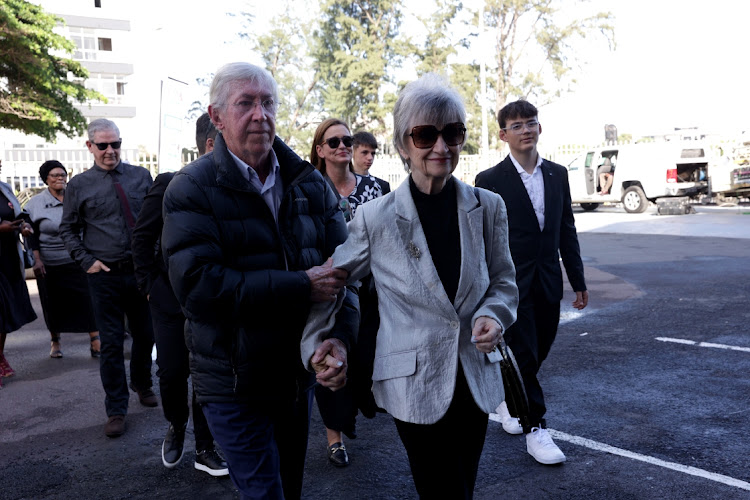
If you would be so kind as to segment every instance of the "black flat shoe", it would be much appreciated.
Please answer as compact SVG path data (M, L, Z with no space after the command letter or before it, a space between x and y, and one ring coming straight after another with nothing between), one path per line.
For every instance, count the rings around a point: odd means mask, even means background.
M101 352L100 350L96 350L92 347L90 347L90 351L92 359L93 358L100 358L101 356ZM90 343L100 340L100 336L98 335L90 338Z
M331 463L337 467L344 467L349 465L349 460L347 452L345 447L342 442L338 442L333 444L328 447L328 458Z

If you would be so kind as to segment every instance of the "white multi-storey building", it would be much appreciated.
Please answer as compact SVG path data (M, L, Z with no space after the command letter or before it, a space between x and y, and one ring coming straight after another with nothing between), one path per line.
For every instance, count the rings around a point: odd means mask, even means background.
M113 0L35 0L47 11L65 20L55 30L72 41L77 46L73 54L62 54L81 63L89 71L89 78L84 81L85 87L98 91L107 98L107 102L94 102L76 105L88 121L100 118L107 118L116 122L123 137L134 137L137 129L135 104L128 92L129 81L134 72L133 57L133 43L127 3ZM36 175L40 164L49 159L58 159L76 174L91 165L91 158L84 144L86 137L70 138L60 135L56 143L52 144L39 137L8 130L0 130L0 159L3 167L0 179L10 183L17 189L42 184ZM126 144L122 154L125 160L135 161L137 143Z

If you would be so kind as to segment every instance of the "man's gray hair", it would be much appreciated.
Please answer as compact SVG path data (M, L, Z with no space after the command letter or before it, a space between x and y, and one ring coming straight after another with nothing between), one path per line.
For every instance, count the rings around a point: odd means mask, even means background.
M108 131L114 131L119 138L121 138L119 129L116 124L112 121L104 118L102 118L91 121L88 127L88 140L93 142L94 136L97 132Z
M434 73L427 73L417 80L407 84L400 93L393 112L394 125L393 140L394 145L399 153L399 149L406 149L405 143L411 130L414 126L432 124L441 130L445 124L457 122L465 123L466 113L462 98L458 92L450 86L446 79Z
M209 95L210 99L210 105L216 108L223 108L226 104L233 85L237 82L243 82L248 81L270 89L276 107L278 107L278 88L277 83L271 74L263 68L246 62L235 62L226 64L220 68L215 75L210 87Z

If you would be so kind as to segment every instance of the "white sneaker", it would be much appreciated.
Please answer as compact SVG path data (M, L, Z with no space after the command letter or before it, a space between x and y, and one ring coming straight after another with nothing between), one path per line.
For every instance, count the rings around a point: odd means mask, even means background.
M498 407L495 412L500 416L500 421L505 432L512 435L519 435L523 433L523 430L518 418L512 417L509 412L506 402L504 400Z
M527 447L528 453L539 463L548 465L561 463L565 461L566 457L555 443L547 430L541 428L535 427L526 435Z

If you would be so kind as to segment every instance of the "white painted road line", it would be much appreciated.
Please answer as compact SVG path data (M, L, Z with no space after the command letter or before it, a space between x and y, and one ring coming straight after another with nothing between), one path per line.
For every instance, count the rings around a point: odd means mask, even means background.
M662 337L658 337L654 339L663 342L669 342L690 345L694 345L700 347L712 348L730 350L745 352L750 352L750 347L743 347L712 343L702 342L698 342L690 340L682 339L670 338Z
M695 476L745 490L750 491L750 483L738 479L697 468L663 460L633 452L577 436L570 435L566 433L552 429L548 429L551 436L555 439L564 441L591 449L625 457Z

